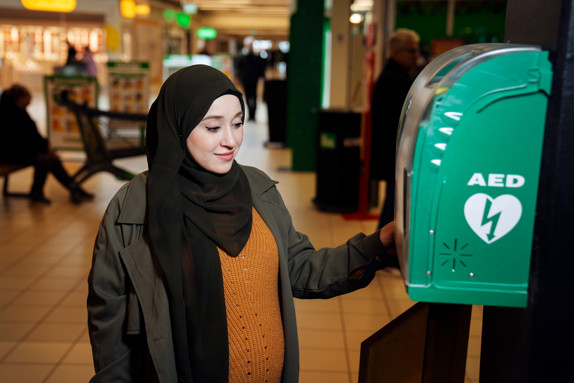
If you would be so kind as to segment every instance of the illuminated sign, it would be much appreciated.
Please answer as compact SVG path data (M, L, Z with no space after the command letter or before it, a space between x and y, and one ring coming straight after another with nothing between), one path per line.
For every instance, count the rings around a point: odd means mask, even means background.
M128 18L134 18L136 14L136 6L134 1L132 0L121 0L120 3L120 11L122 16Z
M202 27L197 30L197 37L201 38L202 39L206 39L206 40L215 38L217 35L217 31L213 28L206 27Z
M65 12L72 12L76 7L76 0L21 0L22 5L27 9L31 10L40 11Z
M137 4L136 7L136 14L141 15L146 15L150 14L150 6L145 4Z
M134 0L120 0L120 11L122 16L128 18L135 18L136 15L148 15L150 12L150 6L145 4L136 4Z
M187 14L192 14L192 15L197 13L198 9L197 5L193 3L184 3L182 4L183 12Z
M183 13L178 13L176 17L176 23L182 27L186 28L190 28L189 27L191 23L191 16L187 14Z

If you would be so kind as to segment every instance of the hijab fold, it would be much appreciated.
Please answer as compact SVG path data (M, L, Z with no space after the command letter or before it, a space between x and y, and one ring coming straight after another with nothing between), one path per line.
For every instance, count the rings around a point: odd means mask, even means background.
M179 382L227 382L229 361L226 314L218 246L231 256L238 256L251 234L252 216L252 203L249 183L241 167L235 161L227 174L214 174L200 167L187 148L186 139L203 118L215 100L225 94L237 96L244 112L243 97L226 75L207 65L195 65L179 70L166 80L149 112L146 135L147 156L149 168L148 189L148 231L152 250L161 268L169 299L173 341Z

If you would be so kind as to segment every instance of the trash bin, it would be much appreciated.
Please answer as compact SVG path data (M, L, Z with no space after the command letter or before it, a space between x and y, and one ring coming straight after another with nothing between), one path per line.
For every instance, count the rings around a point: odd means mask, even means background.
M267 103L268 117L269 141L265 145L270 145L284 147L286 144L286 134L287 96L287 80L266 80L264 88L264 101Z
M318 110L317 148L316 153L316 195L313 201L318 210L329 212L348 213L358 210L360 167L361 123L361 113L344 110L328 109Z

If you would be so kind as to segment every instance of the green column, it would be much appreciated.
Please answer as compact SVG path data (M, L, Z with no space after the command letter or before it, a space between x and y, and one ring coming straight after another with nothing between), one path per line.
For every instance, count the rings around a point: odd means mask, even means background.
M288 90L287 107L287 144L292 150L292 170L299 171L315 171L315 163L317 118L316 109L321 107L323 53L324 0L297 0L297 11L291 16L290 35L290 50L287 71Z

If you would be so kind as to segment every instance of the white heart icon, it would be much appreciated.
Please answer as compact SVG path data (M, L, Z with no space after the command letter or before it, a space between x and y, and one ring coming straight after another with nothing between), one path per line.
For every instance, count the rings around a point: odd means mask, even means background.
M522 214L522 206L520 202L516 197L506 194L493 199L488 195L483 193L479 193L471 196L466 202L464 208L465 219L474 232L484 241L489 244L494 242L504 236L514 228L520 219Z

